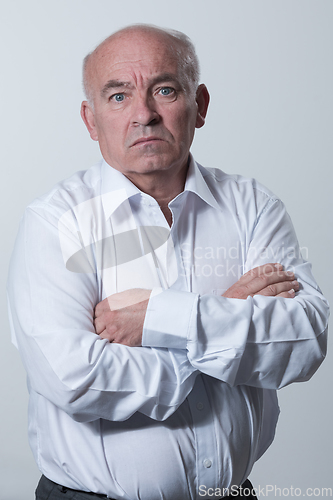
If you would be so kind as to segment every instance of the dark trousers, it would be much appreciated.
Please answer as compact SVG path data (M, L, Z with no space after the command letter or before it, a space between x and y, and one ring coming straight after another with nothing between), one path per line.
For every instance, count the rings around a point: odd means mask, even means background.
M91 500L106 499L110 498L105 495L98 494L71 489L57 484L50 480L44 476L42 476L36 490L36 500ZM253 494L253 487L250 481L246 480L240 489L238 496L234 490L230 496L230 500L234 497L240 496L245 497L249 500L257 500L257 497ZM219 500L215 497L212 497L212 499Z

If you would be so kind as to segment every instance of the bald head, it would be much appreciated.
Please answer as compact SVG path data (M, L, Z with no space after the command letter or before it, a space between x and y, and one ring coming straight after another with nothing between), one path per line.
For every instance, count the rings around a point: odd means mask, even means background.
M90 53L85 58L83 64L83 87L85 95L89 103L93 106L94 100L93 82L99 64L103 64L103 55L116 44L129 38L135 41L135 37L144 35L151 44L163 44L167 45L177 59L187 85L191 91L195 93L199 82L199 64L193 43L184 33L174 30L163 29L156 26L144 24L132 25L124 28L114 33L102 42Z
M92 139L98 141L103 157L108 164L128 177L134 184L147 193L155 192L157 184L162 189L174 179L178 194L182 188L187 169L189 152L196 128L201 128L204 124L209 102L209 93L204 84L198 85L198 69L197 60L192 44L184 34L165 31L156 27L141 25L128 27L112 35L101 43L85 60L84 72L85 90L89 100L81 103L81 115Z

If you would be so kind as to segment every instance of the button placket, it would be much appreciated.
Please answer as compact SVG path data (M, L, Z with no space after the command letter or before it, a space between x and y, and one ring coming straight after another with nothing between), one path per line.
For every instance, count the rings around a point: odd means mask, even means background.
M169 232L170 229L161 210L160 210L156 200L142 195L141 202L143 210L145 214L146 225L152 226L152 230L156 226L163 228L166 228ZM160 286L164 289L168 288L168 282L167 278L168 276L167 263L165 258L163 258L163 248L161 253L159 246L155 247L154 244L151 248L151 253L155 266L156 271L160 284ZM161 246L165 245L166 242L162 242Z
M195 385L188 397L190 407L193 421L193 427L195 435L196 450L197 486L197 498L205 498L198 494L200 485L204 485L208 488L216 488L218 485L218 465L215 428L213 416L205 387L202 379L202 375L198 375Z

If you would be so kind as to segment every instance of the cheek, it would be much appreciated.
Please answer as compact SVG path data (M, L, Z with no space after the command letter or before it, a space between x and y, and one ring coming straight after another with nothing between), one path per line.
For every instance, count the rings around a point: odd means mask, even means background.
M173 119L173 130L178 138L183 142L193 137L195 126L195 117L191 109L186 112L180 113Z
M113 146L113 147L117 145L124 134L124 127L121 120L106 116L101 118L96 124L97 126L96 128L100 142L103 141L103 142Z

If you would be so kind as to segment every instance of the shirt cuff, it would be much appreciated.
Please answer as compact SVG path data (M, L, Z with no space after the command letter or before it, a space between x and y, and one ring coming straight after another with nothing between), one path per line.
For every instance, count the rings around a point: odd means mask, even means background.
M161 288L154 288L150 297L146 313L143 330L142 346L153 347L159 347L181 349L186 349L190 330L192 326L192 322L197 320L195 314L198 297L198 295L188 292L177 291L172 289L164 290Z

